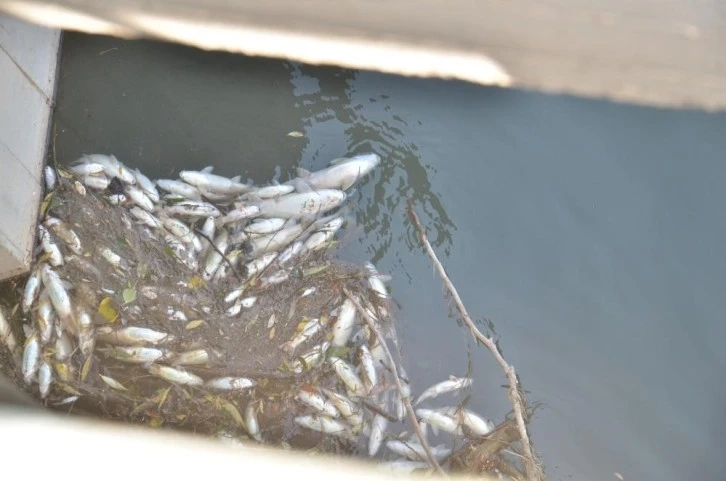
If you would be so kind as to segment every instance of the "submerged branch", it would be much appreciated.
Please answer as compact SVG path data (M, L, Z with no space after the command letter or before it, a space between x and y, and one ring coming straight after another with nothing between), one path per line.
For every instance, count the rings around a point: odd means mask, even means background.
M406 409L409 418L431 465L443 477L448 478L447 473L443 470L433 454L424 434L421 429L410 401L409 397L404 394L404 390L399 376L395 361L390 351L382 334L378 328L375 322L363 308L357 299L344 287L343 291L346 297L355 305L356 309L381 344L387 358L397 389Z
M509 380L508 396L513 408L515 420L519 431L524 458L524 465L528 481L539 481L545 478L534 456L524 417L526 406L520 391L517 377L514 367L508 363L503 357L493 338L486 336L478 330L468 313L456 289L446 273L444 268L433 249L427 237L424 229L413 207L412 200L408 200L408 212L418 232L420 240L443 281L467 327L474 338L489 349Z

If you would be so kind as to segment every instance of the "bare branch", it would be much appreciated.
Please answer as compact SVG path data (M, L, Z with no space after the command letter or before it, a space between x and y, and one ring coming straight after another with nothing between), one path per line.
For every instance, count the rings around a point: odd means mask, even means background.
M355 306L358 312L381 344L387 358L397 389L406 409L408 416L421 443L427 456L429 462L439 474L448 479L448 475L441 467L434 456L424 434L421 429L410 401L409 397L404 395L404 390L398 372L395 361L389 349L383 336L375 322L363 308L357 299L343 286L343 291L345 295Z
M515 419L521 439L522 448L524 455L524 464L528 481L539 481L545 478L533 454L531 444L524 419L524 413L526 409L525 403L520 392L517 376L514 367L505 361L495 341L490 337L486 336L480 332L467 312L456 289L446 273L444 267L438 259L427 237L424 229L414 209L410 198L408 204L408 212L418 232L420 240L454 302L467 327L474 338L489 349L509 380L508 396L513 407Z

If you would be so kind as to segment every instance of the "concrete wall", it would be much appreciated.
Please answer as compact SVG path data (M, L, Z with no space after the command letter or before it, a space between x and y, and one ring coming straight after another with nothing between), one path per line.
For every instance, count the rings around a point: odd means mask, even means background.
M28 268L35 235L34 227L42 190L42 169L46 151L49 121L53 103L61 31L29 24L12 17L0 14L0 280L25 272Z

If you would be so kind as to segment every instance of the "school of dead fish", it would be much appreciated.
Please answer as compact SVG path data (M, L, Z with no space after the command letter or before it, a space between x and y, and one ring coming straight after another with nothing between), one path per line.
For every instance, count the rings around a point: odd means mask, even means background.
M210 166L199 171L181 171L178 179L150 180L137 169L131 170L112 155L84 155L69 168L71 176L58 178L54 169L46 167L45 178L49 192L61 181L73 182L77 191L95 190L116 206L128 209L129 214L148 229L150 238L164 241L184 265L210 283L232 275L232 269L238 269L246 279L257 275L263 286L284 283L296 258L329 245L345 221L337 212L347 199L346 191L376 168L381 159L374 153L333 160L328 168L312 173L301 170L299 177L282 184L255 186L214 174ZM28 276L19 306L30 322L23 325L24 343L16 336L7 313L0 309L0 339L18 361L25 383L38 386L39 397L46 398L56 379L68 382L77 377L77 364L69 362L74 355L86 360L95 352L116 361L144 366L148 373L164 382L213 391L243 391L255 388L254 379L230 376L212 377L194 372L194 366L205 365L214 354L202 349L172 353L164 347L173 340L173 335L142 326L98 325L84 308L72 302L72 285L58 274L67 260L87 254L70 221L48 215L38 223L38 255L43 257ZM339 379L338 390L306 385L294 397L309 413L294 417L297 426L361 444L369 456L383 457L382 468L405 472L430 468L423 446L415 435L405 438L388 428L407 421L402 396L411 397L411 387L399 365L404 391L399 393L392 381L389 361L381 344L362 321L352 301L346 298L327 315L310 321L279 348L288 354L300 353L291 367L297 373L327 364ZM462 438L485 436L495 428L491 421L462 407L425 408L425 403L445 393L453 393L471 386L472 378L453 376L425 390L413 403L421 428ZM370 291L359 295L368 315L388 333L395 336L386 301L390 297L382 276L371 263L365 263ZM244 297L242 285L226 294L227 315L233 318L256 303L256 297ZM244 411L244 425L250 437L264 443L252 401ZM124 270L124 258L104 246L93 259ZM441 444L431 447L438 461L451 454L452 448ZM311 347L308 341L325 329L329 334L322 343ZM351 347L348 358L328 354L331 348ZM124 390L124 385L107 376L100 376L111 389ZM169 318L184 317L183 312L170 310ZM153 288L139 294L153 299Z

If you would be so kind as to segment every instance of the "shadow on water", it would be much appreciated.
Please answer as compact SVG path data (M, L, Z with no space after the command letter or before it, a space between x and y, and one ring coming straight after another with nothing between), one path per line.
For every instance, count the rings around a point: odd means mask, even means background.
M450 374L466 373L468 336L452 327L440 287L405 215L406 197L412 198L434 244L473 317L492 317L507 357L517 368L532 399L546 404L534 419L533 433L551 479L613 479L616 471L627 479L717 479L726 471L723 455L726 356L723 349L726 278L722 260L726 243L725 190L726 116L639 108L571 98L476 87L456 82L412 79L196 51L173 45L66 34L58 95L56 151L60 162L70 162L85 152L110 152L154 177L211 164L224 176L241 173L259 182L290 177L298 166L315 171L341 155L372 150L384 157L381 167L361 185L352 203L357 225L342 248L342 256L373 260L381 270L393 273L392 291L402 307L399 318L409 374L420 389ZM502 375L483 349L471 350L475 373L472 408L498 420L508 410ZM304 131L302 139L285 135L290 131Z

